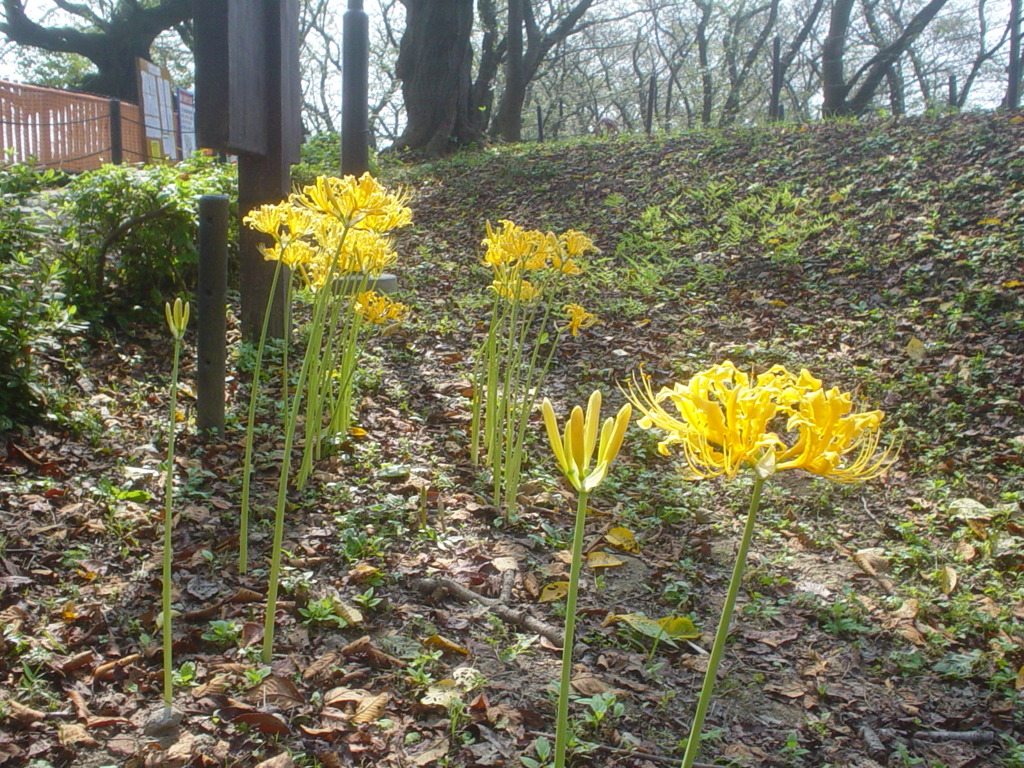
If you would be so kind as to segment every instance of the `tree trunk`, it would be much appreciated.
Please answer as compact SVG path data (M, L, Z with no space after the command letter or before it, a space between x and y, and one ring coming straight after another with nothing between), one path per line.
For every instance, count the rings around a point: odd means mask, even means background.
M854 0L834 0L830 20L829 32L823 44L822 57L823 117L827 118L843 115L849 86L845 83L844 70L844 52Z
M1005 104L1008 109L1014 111L1019 108L1021 75L1021 0L1011 0L1010 9L1010 49L1008 69L1008 86L1005 99Z
M932 0L913 17L896 40L880 50L870 59L847 81L843 73L843 54L853 0L835 0L829 33L823 46L822 71L824 98L822 110L824 117L846 116L857 116L866 112L876 91L892 67L949 0ZM850 95L855 85L857 91Z
M459 147L477 142L480 137L477 126L470 114L472 52L470 38L473 22L473 0L402 0L407 10L406 25L396 66L396 76L402 80L402 91L407 117L406 129L392 147L397 150L410 149L434 158L449 153Z
M697 0L696 5L701 11L701 17L696 28L696 38L698 45L698 52L701 76L702 96L701 125L705 127L710 126L711 122L713 103L713 81L709 61L709 43L707 33L707 29L711 19L712 7L710 0Z
M525 99L528 80L525 69L524 50L524 4L530 0L508 0L508 27L506 37L505 84L492 128L492 134L499 136L507 142L521 142L522 126L522 110Z
M749 49L740 67L730 66L730 86L722 110L719 123L721 127L733 124L740 113L740 102L742 90L755 63L775 26L778 14L779 0L770 0L769 5L760 7L744 17L736 17L734 27L735 32L731 39L738 41L743 27L757 15L767 10L768 16L754 43ZM734 50L734 55L738 57L738 51Z
M506 79L504 91L490 129L491 135L498 136L507 141L519 141L522 133L522 109L526 99L527 89L552 48L580 30L579 23L595 0L576 0L557 20L550 31L541 28L534 11L534 0L509 0L509 28L506 34ZM518 44L521 53L513 54L513 48Z

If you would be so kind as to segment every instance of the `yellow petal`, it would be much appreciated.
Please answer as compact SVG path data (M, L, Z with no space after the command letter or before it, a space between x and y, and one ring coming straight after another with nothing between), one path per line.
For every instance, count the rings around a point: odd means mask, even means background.
M567 470L565 455L559 433L557 421L551 402L547 397L542 402L542 413L550 445L557 461L564 474Z
M598 430L600 423L600 412L602 397L599 390L595 390L589 398L585 422L585 438L583 456L583 460L580 467L581 471L589 467L597 440Z
M584 460L585 444L585 420L583 410L577 405L571 413L569 425L566 431L567 440L566 451L566 457L573 466L574 476L579 477L585 471L587 464Z

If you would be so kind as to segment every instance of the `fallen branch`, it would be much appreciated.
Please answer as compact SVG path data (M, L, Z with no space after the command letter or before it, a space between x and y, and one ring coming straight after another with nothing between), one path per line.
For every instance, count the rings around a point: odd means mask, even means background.
M923 731L913 734L912 738L916 740L927 741L956 741L974 744L984 744L991 743L995 738L995 734L990 731L941 731Z
M425 578L414 580L413 585L419 592L439 598L450 595L464 602L476 602L488 607L490 612L507 622L542 636L560 648L563 638L562 630L543 621L522 610L513 608L500 600L483 596L451 580L440 578Z

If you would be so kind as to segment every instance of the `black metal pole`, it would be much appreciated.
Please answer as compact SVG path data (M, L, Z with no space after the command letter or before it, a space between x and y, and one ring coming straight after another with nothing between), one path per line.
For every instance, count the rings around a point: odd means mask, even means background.
M121 108L120 100L112 99L108 101L109 107L109 126L111 146L111 164L123 164L123 142Z
M536 106L538 143L544 143L543 120L543 113L541 105L537 104Z
M363 0L349 0L348 7L343 17L343 53L341 170L344 175L360 176L369 169L368 77L368 58L369 36L368 16L363 9Z
M223 195L203 195L199 202L197 318L198 330L197 358L197 428L202 432L223 434L225 418L226 312L227 262L229 199Z

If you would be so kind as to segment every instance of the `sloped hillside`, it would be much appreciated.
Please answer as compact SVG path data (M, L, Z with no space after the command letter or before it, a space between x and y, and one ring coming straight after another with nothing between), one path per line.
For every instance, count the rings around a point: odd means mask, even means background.
M8 435L0 469L0 765L491 766L548 765L538 747L551 739L564 603L542 589L566 578L575 494L558 480L538 413L532 414L517 509L507 516L491 504L488 478L467 451L473 358L488 326L490 274L479 262L486 222L507 219L529 229L585 231L603 251L578 279L578 296L601 322L562 338L542 391L562 414L600 388L608 409L623 402L619 388L642 368L657 385L680 381L724 359L755 373L779 363L851 392L861 408L884 410L883 437L900 455L886 476L850 486L784 471L767 484L698 765L798 768L1020 768L1024 763L1024 135L1024 120L1001 113L873 123L832 123L557 145L494 147L427 166L386 166L385 179L410 187L416 224L399 238L401 296L415 311L405 328L374 340L359 370L355 425L289 500L285 575L274 664L259 663L266 567L239 576L235 563L244 415L252 357L233 346L228 435L208 441L195 434L187 385L180 424L175 549L175 703L184 720L170 736L143 727L160 702L159 567L169 344L161 328L87 341L64 361L67 424ZM591 497L584 547L607 558L583 573L575 645L574 766L678 766L738 542L751 478L692 480L676 458L658 453L659 436L634 425L609 477ZM274 390L259 418L252 562L266 558L282 442ZM652 639L645 619L692 620L692 636ZM196 374L189 348L181 378Z

